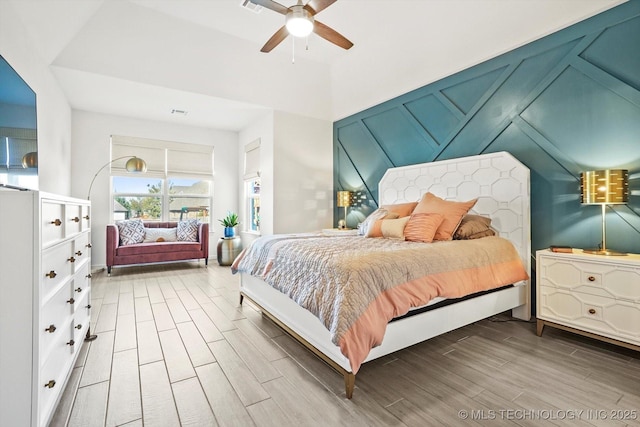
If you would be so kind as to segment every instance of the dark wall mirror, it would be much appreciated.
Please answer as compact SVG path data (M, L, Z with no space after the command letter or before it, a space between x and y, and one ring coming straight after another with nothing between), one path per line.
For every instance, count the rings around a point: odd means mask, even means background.
M38 189L37 127L36 94L4 58L0 55L0 186L21 189Z

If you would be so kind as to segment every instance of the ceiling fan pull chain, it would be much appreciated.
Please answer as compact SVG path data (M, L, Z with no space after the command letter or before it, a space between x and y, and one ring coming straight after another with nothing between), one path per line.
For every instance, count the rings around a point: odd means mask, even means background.
M292 64L295 64L295 37L292 37Z
M306 49L304 49L308 51L309 49L309 36L308 36L305 38L306 42Z

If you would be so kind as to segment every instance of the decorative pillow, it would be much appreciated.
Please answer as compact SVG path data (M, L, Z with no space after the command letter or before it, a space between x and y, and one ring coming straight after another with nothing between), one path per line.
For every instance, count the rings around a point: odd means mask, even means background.
M360 225L358 229L358 235L366 235L368 230L375 221L380 220L384 218L388 215L388 211L382 208L378 208L371 213Z
M443 217L443 221L439 226L433 240L452 240L452 235L460 223L463 217L477 202L477 198L466 202L460 202L445 200L428 192L423 197L414 210L414 213L440 213Z
M177 227L177 240L180 241L196 242L197 238L198 228L199 224L197 219L188 219L190 220L179 221Z
M469 214L464 216L454 234L453 238L457 240L471 239L475 239L488 236L493 236L497 233L490 227L491 223L491 219L483 216Z
M404 231L405 240L417 242L431 243L434 239L434 237L438 228L442 223L444 219L443 215L436 213L413 213L409 218Z
M382 205L381 208L386 209L388 213L391 213L399 215L396 218L406 217L411 215L416 206L417 206L418 202L409 202L407 203L403 203L387 205Z
M120 239L122 245L129 245L133 244L142 243L144 239L145 233L145 229L143 221L140 219L134 219L130 220L115 221L118 228Z
M145 232L144 243L159 242L177 242L177 228L145 228Z
M410 217L407 216L402 218L384 219L375 221L367 231L366 237L380 237L398 239L404 240L404 229L406 224ZM389 215L395 215L394 213Z

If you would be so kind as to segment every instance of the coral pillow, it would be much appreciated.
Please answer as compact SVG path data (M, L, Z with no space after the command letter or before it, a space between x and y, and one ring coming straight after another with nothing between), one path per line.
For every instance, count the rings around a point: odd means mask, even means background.
M428 192L423 197L414 210L414 213L440 213L443 217L443 221L439 226L433 240L451 240L454 233L464 216L477 202L477 198L466 202L460 202L445 200Z
M390 214L386 209L382 208L378 208L369 215L358 227L358 234L366 236L377 221L387 218L389 219L398 218L398 216L394 214Z
M409 202L407 203L403 203L386 205L382 205L380 208L384 209L390 214L397 214L397 218L405 217L410 216L413 211L419 202Z
M433 241L435 235L444 218L441 214L435 213L413 213L409 219L404 231L405 240L409 241L429 243Z
M118 228L120 239L122 245L129 245L133 244L142 243L144 239L145 233L145 229L143 221L140 219L133 219L131 220L115 221Z

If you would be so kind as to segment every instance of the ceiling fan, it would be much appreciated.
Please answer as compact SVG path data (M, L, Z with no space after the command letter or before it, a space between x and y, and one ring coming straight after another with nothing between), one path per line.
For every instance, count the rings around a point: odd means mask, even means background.
M248 0L253 3L264 7L286 16L285 25L278 30L266 43L262 48L261 52L269 52L279 44L290 34L296 37L305 37L314 32L321 37L336 45L345 49L351 48L354 44L336 31L315 19L315 15L329 6L338 0L309 0L305 5L299 0L295 6L287 7L272 0Z

